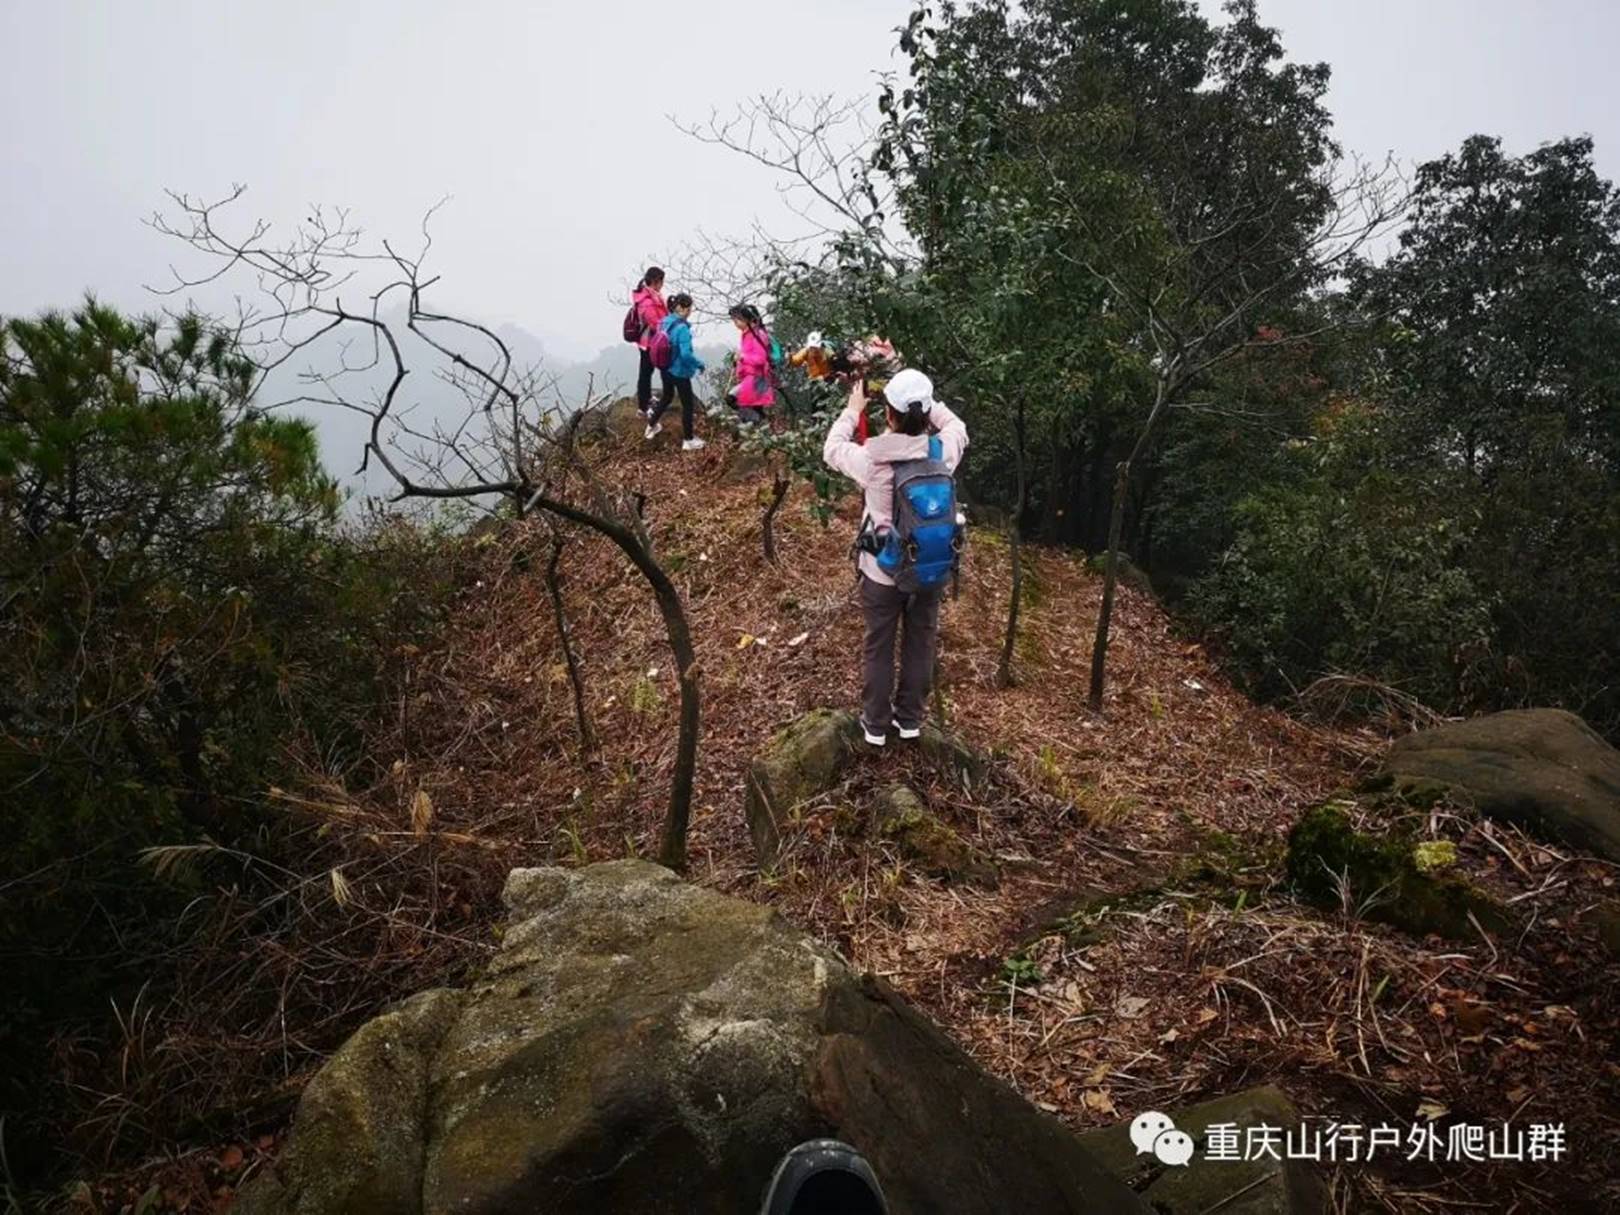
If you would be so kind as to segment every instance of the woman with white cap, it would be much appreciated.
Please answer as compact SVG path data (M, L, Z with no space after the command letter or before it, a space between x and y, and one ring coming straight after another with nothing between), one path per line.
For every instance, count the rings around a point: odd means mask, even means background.
M868 744L883 746L892 725L902 740L919 737L933 673L943 586L903 591L883 568L874 544L864 544L859 558L861 600L865 622L861 724ZM826 464L856 482L864 492L866 519L862 537L877 537L894 529L895 465L936 459L953 474L969 442L964 422L934 396L931 379L916 369L904 369L892 377L883 390L888 429L861 445L854 436L867 404L864 381L855 380L845 409L829 430L823 453ZM897 631L901 636L899 685L895 687L894 650Z

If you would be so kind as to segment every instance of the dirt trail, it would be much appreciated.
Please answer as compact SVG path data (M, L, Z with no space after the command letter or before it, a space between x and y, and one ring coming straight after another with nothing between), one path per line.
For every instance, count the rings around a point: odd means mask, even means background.
M1000 758L995 794L971 801L914 773L933 805L976 846L1001 858L1007 876L996 891L944 885L916 874L881 844L843 835L837 810L909 762L896 752L864 761L845 794L807 812L802 836L772 874L757 872L741 810L745 764L775 729L809 708L855 704L860 624L847 552L853 505L825 529L808 514L808 488L797 485L778 516L779 567L762 562L758 529L769 477L733 475L735 452L722 440L700 454L615 447L613 477L642 491L660 556L679 571L703 668L704 734L690 851L696 880L778 906L922 1004L992 1069L1078 1127L1273 1080L1313 1115L1411 1124L1422 1101L1477 1120L1564 1120L1581 1147L1565 1165L1339 1171L1334 1186L1347 1208L1444 1209L1491 1186L1533 1209L1599 1193L1620 1134L1613 1106L1616 967L1596 964L1592 931L1567 929L1613 880L1613 872L1497 831L1488 848L1472 823L1439 815L1430 829L1457 840L1503 891L1535 909L1535 926L1514 947L1426 942L1298 905L1278 885L1285 834L1300 810L1364 772L1385 744L1378 733L1317 728L1251 703L1229 685L1201 647L1178 634L1150 595L1126 585L1116 613L1106 717L1084 711L1085 679L1100 584L1077 554L1033 549L1016 689L992 687L1009 582L1004 540L975 530L959 597L944 612L943 668L951 723L972 744ZM582 538L567 563L569 604L603 747L591 767L580 767L566 684L538 579L509 568L474 590L446 659L485 673L464 712L455 789L470 800L501 799L549 858L597 859L652 849L673 749L673 673L652 606L632 574L600 543ZM1081 932L1024 939L1067 908L1130 893Z

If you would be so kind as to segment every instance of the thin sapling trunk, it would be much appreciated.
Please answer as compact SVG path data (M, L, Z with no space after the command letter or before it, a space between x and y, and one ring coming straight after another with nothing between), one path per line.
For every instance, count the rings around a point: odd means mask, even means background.
M595 749L594 733L587 710L581 669L572 642L566 616L558 569L564 545L561 534L553 534L545 581L553 608L555 624L566 664L572 690L576 720L582 752L588 754Z
M774 565L778 559L774 533L774 520L786 496L791 484L790 479L786 473L778 471L773 474L772 492L763 516L762 527L763 548L765 560Z
M1021 524L1026 502L1025 435L1025 402L1020 396L1015 417L1014 459L1016 478L1016 494L1010 534L1011 589L1006 630L996 680L997 687L1005 689L1014 683L1013 660L1020 616L1023 576L1021 542Z
M1119 552L1124 516L1128 500L1129 480L1132 463L1143 453L1170 397L1172 385L1168 377L1161 374L1156 384L1155 403L1129 455L1117 465L1112 500L1102 602L1099 613L1090 672L1089 707L1095 713L1102 712L1105 684L1105 668L1112 613L1117 583Z

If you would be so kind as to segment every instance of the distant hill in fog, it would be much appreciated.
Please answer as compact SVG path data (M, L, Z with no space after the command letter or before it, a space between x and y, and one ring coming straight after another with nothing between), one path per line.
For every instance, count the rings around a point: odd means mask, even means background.
M597 394L610 393L615 397L633 394L638 368L638 352L635 346L622 342L605 347L591 360L572 364L552 362L548 367L557 377L557 396L567 405L576 406L583 401L588 390ZM697 356L712 369L720 365L728 351L726 347L718 345L696 346Z
M514 323L491 326L510 351L515 369L539 369L550 383L542 390L542 401L570 410L581 406L588 392L617 396L633 394L638 364L637 347L623 341L604 347L589 361L572 361L549 353L546 339ZM381 398L393 376L393 365L386 358L371 367L372 350L367 336L358 327L326 337L271 374L259 399L268 405L302 395L329 396L330 392L301 378L308 372L331 376L345 366L354 368L333 380L346 400L369 404ZM466 404L459 392L432 374L445 360L407 329L403 312L385 316L400 344L409 373L395 397L394 412L422 432L460 424L466 415ZM392 486L385 472L373 467L362 478L358 473L371 419L350 409L314 402L288 404L286 412L309 418L316 426L324 463L356 496L389 494ZM441 324L424 328L440 344L486 366L495 352L486 339L471 330ZM718 366L728 350L722 346L702 346L697 353L712 368Z

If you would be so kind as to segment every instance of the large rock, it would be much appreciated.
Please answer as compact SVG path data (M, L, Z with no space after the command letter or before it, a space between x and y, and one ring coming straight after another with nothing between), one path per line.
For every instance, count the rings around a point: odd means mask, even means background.
M1281 1135L1300 1126L1299 1114L1285 1096L1275 1088L1261 1087L1168 1113L1175 1127L1195 1140L1195 1155L1187 1167L1165 1167L1150 1153L1139 1153L1131 1141L1129 1122L1082 1135L1080 1141L1104 1167L1131 1184L1161 1215L1203 1215L1217 1210L1224 1215L1314 1215L1327 1209L1325 1191L1318 1177L1304 1161L1208 1159L1211 1126L1236 1127L1237 1157L1246 1154L1248 1128L1273 1127Z
M1434 783L1460 792L1484 815L1516 824L1535 834L1620 862L1620 754L1577 716L1563 710L1537 709L1501 712L1410 735L1396 742L1385 761L1383 775L1398 784Z
M869 1156L896 1213L1148 1212L1129 1189L1103 1171L1065 1128L985 1073L939 1031L875 981L856 979L829 950L793 930L769 909L688 885L654 864L623 860L579 870L517 870L506 883L511 923L484 979L467 989L426 992L359 1030L307 1087L287 1150L274 1170L244 1189L239 1209L250 1215L488 1215L498 1212L745 1213L756 1209L778 1156L802 1139L834 1134Z

